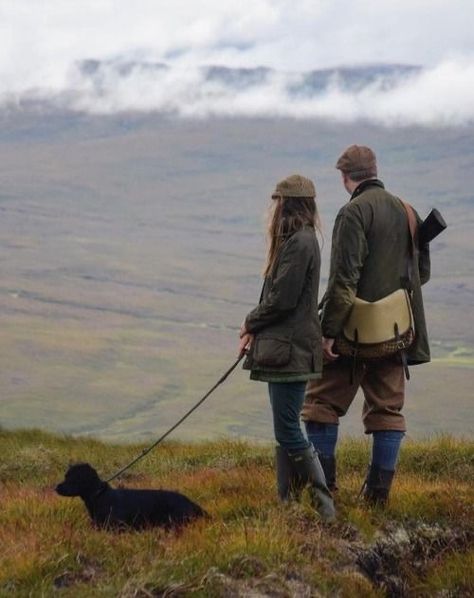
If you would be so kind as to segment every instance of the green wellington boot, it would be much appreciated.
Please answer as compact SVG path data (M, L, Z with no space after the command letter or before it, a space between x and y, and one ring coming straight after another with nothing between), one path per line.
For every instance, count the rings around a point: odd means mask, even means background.
M290 458L287 451L282 446L276 446L275 450L276 460L277 485L279 498L283 501L300 500L302 491L306 483L301 477L294 472Z
M309 484L309 488L312 504L324 521L329 522L335 520L335 509L331 493L327 486L323 470L314 447L312 446L305 449L288 453L289 458L294 475L300 477L305 486Z
M336 460L334 456L324 455L318 452L318 457L324 472L325 477L327 486L332 493L338 490L336 482Z

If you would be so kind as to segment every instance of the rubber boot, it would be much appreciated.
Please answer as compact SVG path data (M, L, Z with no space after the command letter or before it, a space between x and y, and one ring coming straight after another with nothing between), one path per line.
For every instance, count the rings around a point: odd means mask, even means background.
M305 485L305 483L300 476L295 474L293 470L291 461L287 451L282 446L276 446L275 452L276 458L276 467L278 496L284 502L292 500L300 500L302 491Z
M369 469L365 484L364 500L370 505L375 506L385 507L387 503L395 471L383 469L375 465L371 465Z
M298 475L305 485L309 485L311 500L314 507L318 512L323 520L329 522L335 520L335 509L331 493L327 487L323 469L313 445L305 449L288 453L294 475Z
M338 490L336 483L336 460L334 456L330 455L325 455L318 452L318 456L325 475L327 486L332 493Z

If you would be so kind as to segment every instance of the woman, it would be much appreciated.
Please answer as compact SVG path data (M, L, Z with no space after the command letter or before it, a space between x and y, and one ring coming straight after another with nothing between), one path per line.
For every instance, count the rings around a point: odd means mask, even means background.
M334 519L334 507L317 454L302 432L300 425L300 412L303 405L306 381L322 376L321 332L317 309L320 263L320 253L315 231L318 220L315 199L315 187L311 180L299 175L293 175L278 183L272 198L273 202L269 227L269 247L265 271L265 279L259 305L248 314L241 328L239 350L248 352L243 368L251 370L251 379L267 382L273 415L274 431L278 444L276 451L278 494L283 501L299 497L304 487L309 485L312 502L324 520Z

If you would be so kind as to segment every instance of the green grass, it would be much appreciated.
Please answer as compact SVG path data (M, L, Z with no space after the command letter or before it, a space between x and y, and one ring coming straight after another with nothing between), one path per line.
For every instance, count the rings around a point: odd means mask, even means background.
M434 356L433 361L438 364L455 365L467 367L474 367L474 348L469 345L452 345L449 343L437 343L434 348L435 353Z
M142 445L107 444L88 438L61 437L37 430L1 431L0 498L0 544L3 550L0 565L0 596L245 596L253 593L265 596L299 596L315 594L326 596L391 596L387 580L394 579L412 596L425 596L447 591L446 595L467 596L474 591L472 539L474 534L472 477L474 468L474 443L447 437L405 443L389 509L385 511L368 508L356 498L367 466L368 446L366 441L343 440L338 453L338 522L325 527L307 502L284 507L276 499L272 449L266 445L224 440L195 444L167 443L153 451L123 477L122 483L132 487L162 487L178 489L200 503L211 515L211 519L194 523L180 533L151 530L141 532L109 533L92 529L81 500L58 497L53 490L70 461L90 461L105 478L142 451ZM378 546L382 539L387 542L397 568L391 578L383 568L376 583L363 572L358 560ZM397 550L413 556L396 562Z

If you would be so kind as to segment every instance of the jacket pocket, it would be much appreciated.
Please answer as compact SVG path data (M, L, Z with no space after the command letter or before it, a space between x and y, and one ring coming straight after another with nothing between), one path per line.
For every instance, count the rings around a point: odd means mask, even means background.
M253 360L257 366L266 367L282 367L286 365L290 362L292 345L290 339L278 337L263 336L255 339L253 351Z

